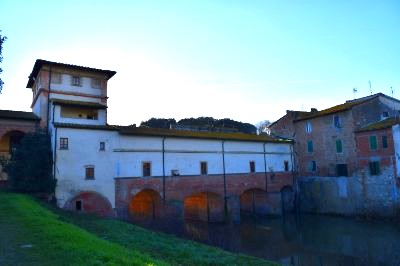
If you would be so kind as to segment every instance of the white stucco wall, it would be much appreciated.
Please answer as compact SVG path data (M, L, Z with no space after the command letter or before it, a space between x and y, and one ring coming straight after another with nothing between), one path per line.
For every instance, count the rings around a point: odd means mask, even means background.
M394 125L392 128L393 137L394 145L394 149L396 164L396 173L399 178L400 174L400 125Z
M80 76L81 82L81 86L72 86L71 84L71 80L72 76L68 74L62 74L62 82L58 84L54 83L51 83L51 88L55 90L60 90L70 92L76 92L99 96L101 95L101 90L98 88L92 88L91 85L91 78L82 76Z
M60 150L57 143L56 160L56 177L58 181L56 192L59 205L63 206L65 202L79 192L88 190L95 191L107 197L114 208L115 205L115 196L114 177L142 177L142 162L151 162L151 175L162 177L163 173L163 158L162 154L163 144L163 137L132 136L122 135L115 131L63 128L58 128L57 135L57 142L61 138L68 138L69 150ZM208 174L223 174L222 140L208 140L184 138L169 138L165 139L164 145L165 151L165 176L171 176L171 170L178 170L180 175L200 175L200 161L206 161L208 166ZM254 160L257 172L264 172L264 143L258 142L234 141L225 141L224 145L226 174L241 173L249 173L250 169L249 162ZM292 167L289 144L282 144L266 143L266 150L267 172L272 167L275 172L284 170L284 161L289 161L289 171ZM95 180L85 180L85 169L86 165L93 165L95 169ZM106 142L106 151L99 151L100 140Z

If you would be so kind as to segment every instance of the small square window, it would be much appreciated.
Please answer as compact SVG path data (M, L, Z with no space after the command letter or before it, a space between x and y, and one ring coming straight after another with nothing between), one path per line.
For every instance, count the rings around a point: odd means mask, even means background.
M101 151L105 151L105 142L100 142L100 145L99 150Z
M342 123L341 118L337 115L336 114L333 118L333 121L334 127L338 128L342 128Z
M316 172L316 167L317 169L316 162L317 161L310 161L309 163L308 170L311 172Z
M307 143L307 150L310 154L311 153L314 151L313 146L313 141L311 140L310 139Z
M336 167L336 172L337 176L348 176L348 169L347 164L337 164Z
M142 165L142 174L144 177L147 176L151 176L151 162L143 162Z
M207 162L200 162L201 174L202 175L207 175L208 173L208 169Z
M86 170L85 173L85 178L88 179L95 179L94 170L94 166L88 166L84 169Z
M289 162L285 160L284 163L284 171L289 171Z
M254 161L250 161L249 163L250 169L250 173L255 173L255 162Z
M72 76L71 83L72 86L81 86L81 78L78 76Z
M370 149L372 150L376 150L377 148L377 137L375 136L370 136L369 139Z
M53 72L51 74L51 83L54 84L61 84L62 82L62 77L61 73Z
M382 138L382 148L386 149L387 147L388 149L388 140L386 135L383 135Z
M100 79L92 78L91 81L91 87L93 88L100 89L101 87L101 81Z
M68 150L68 138L60 138L60 144L59 148L61 149Z
M369 165L370 171L370 175L379 175L380 173L380 165L379 161L372 161L374 162L370 162Z
M82 201L81 200L77 200L76 202L75 200L75 210L77 211L81 211L82 209Z

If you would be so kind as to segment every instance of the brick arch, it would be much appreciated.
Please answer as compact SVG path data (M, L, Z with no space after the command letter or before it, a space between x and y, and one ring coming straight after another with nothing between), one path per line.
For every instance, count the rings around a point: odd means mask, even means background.
M280 190L281 195L282 209L283 213L292 212L294 211L294 204L295 198L294 191L292 187L293 186L285 186Z
M142 218L147 219L155 219L161 216L162 210L162 202L160 194L156 190L147 188L142 190L133 193L129 203L129 215L134 219L138 219Z
M99 193L94 191L83 191L78 193L67 201L64 206L65 209L76 211L81 211L87 213L91 213L96 214L100 216L104 216L109 217L113 216L113 209L111 204L107 198Z
M251 188L243 191L243 192L240 196L240 207L241 213L248 214L257 214L264 215L269 213L270 206L269 202L269 198L267 193L264 189L256 188Z
M198 220L210 222L222 222L224 219L224 199L221 195L213 192L206 191L193 194L184 198L184 219Z
M13 130L5 131L4 131L2 135L0 137L0 154L5 155L10 153L10 146L14 144L19 143L21 139L25 136L26 132L19 130L11 129Z

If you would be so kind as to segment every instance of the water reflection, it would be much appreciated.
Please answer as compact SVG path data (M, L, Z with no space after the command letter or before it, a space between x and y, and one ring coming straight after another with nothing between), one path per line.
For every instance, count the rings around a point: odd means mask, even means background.
M347 218L307 215L296 216L286 216L282 218L265 218L243 217L241 224L221 224L193 221L171 220L134 220L133 222L148 228L174 234L178 236L202 242L207 244L221 247L227 250L264 258L278 262L284 265L291 265L295 266L310 265L326 266L335 265L400 265L400 226L395 223L362 221Z

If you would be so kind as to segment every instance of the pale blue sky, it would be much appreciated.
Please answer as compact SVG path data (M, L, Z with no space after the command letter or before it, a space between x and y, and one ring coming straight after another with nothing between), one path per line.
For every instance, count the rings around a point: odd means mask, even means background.
M109 124L137 124L152 117L177 118L207 116L218 118L228 118L253 123L266 119L274 120L285 114L285 110L308 110L312 107L322 109L353 98L353 86L358 88L357 97L370 95L368 81L371 80L373 93L382 92L390 95L390 86L395 89L394 97L400 98L400 1L171 1L35 1L1 0L0 5L0 30L8 37L3 50L4 61L2 78L5 83L0 99L0 109L29 110L32 97L30 91L24 88L36 58L118 71L109 83Z

